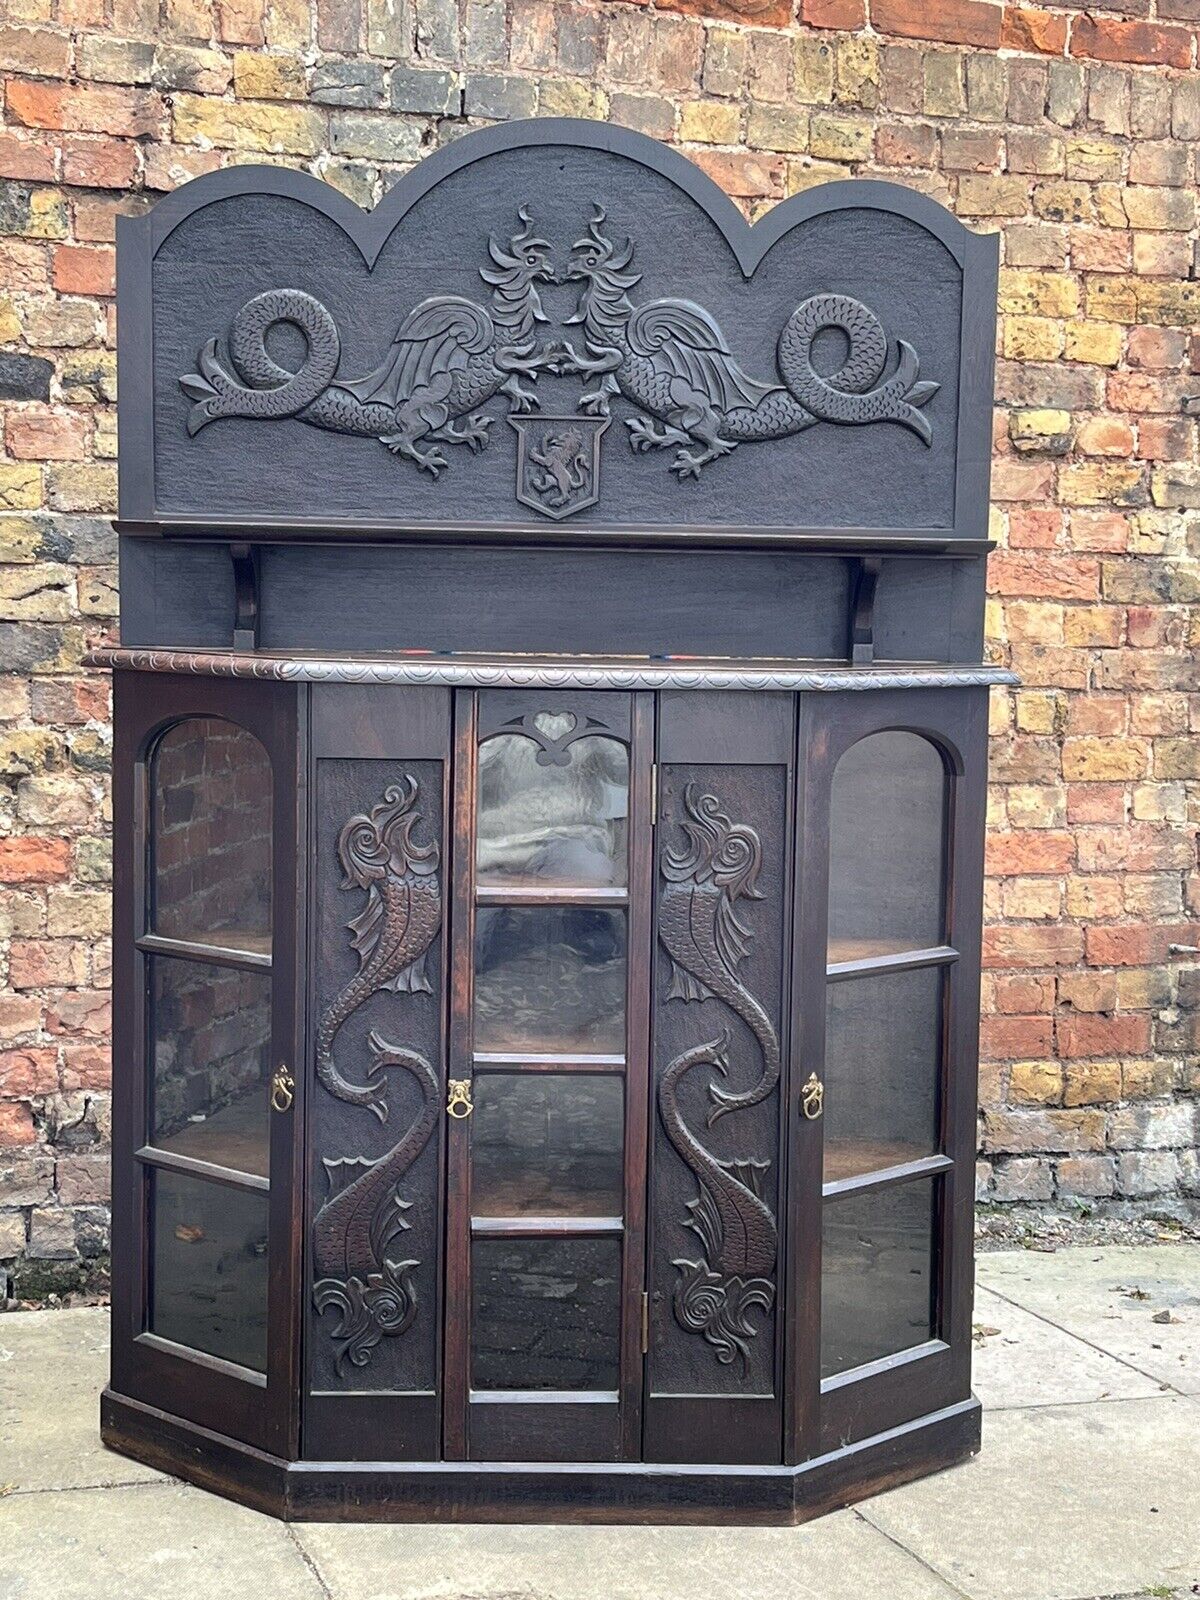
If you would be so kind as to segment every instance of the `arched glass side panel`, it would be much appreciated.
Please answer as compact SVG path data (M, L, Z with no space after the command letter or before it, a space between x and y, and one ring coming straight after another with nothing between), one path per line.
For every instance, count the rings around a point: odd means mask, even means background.
M151 882L150 931L162 936L266 955L270 955L272 802L270 761L256 737L223 718L187 718L169 727L157 741L150 765L151 837Z
M873 733L849 748L838 762L833 779L830 811L829 962L843 962L939 945L943 939L944 874L943 847L946 774L941 754L929 740L901 729Z

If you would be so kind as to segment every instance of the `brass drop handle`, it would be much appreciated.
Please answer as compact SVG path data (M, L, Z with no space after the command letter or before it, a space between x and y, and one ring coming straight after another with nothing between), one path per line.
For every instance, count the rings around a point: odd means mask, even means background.
M808 1120L816 1120L821 1117L823 1110L824 1086L815 1073L811 1073L801 1088L801 1105L804 1117Z
M474 1110L471 1095L471 1080L467 1079L448 1080L448 1096L446 1109L449 1116L459 1120L469 1117Z
M270 1104L275 1111L280 1113L288 1111L294 1102L294 1080L286 1066L282 1065L275 1071L271 1084Z

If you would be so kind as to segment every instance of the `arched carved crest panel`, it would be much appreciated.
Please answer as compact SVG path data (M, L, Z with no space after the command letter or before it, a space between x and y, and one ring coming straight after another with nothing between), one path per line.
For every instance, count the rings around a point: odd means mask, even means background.
M784 202L753 228L698 167L642 135L585 122L544 118L473 133L421 163L368 215L313 178L255 166L203 177L121 227L122 517L129 522L310 522L316 504L329 527L586 531L672 528L901 530L984 536L995 244L970 233L933 201L894 185L868 181L827 185Z

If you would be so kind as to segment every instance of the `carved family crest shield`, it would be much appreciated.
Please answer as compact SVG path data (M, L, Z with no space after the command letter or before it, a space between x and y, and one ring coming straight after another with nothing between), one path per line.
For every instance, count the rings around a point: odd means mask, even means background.
M609 417L525 415L510 415L508 420L517 433L516 498L520 503L554 520L562 520L595 503L599 496L601 439L610 421Z

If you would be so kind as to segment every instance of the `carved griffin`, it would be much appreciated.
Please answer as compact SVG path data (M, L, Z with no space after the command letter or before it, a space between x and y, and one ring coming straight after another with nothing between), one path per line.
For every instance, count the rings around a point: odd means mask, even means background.
M273 420L292 417L322 429L376 439L435 478L447 463L439 444L465 444L474 452L486 445L491 418L477 409L499 392L511 398L511 411L524 412L538 405L534 391L519 381L551 365L550 345L538 346L536 327L546 321L537 285L555 282L547 241L536 236L527 210L518 212L523 227L504 247L493 237L488 247L493 265L479 273L492 292L490 309L462 296L444 295L423 300L403 321L382 364L362 378L339 377L340 339L333 317L319 301L299 289L273 289L253 297L236 314L228 337L228 358L236 377L223 365L215 337L199 352L198 371L179 378L180 386L194 402L186 424L192 436L217 419L234 417ZM266 347L269 330L284 322L300 330L306 344L305 358L294 372L277 362Z
M633 247L629 240L619 247L602 231L605 209L597 204L585 237L574 244L566 279L584 284L576 311L567 321L583 328L584 352L564 340L557 370L586 375L590 382L581 399L582 410L607 416L611 399L619 395L646 414L626 421L634 450L679 446L671 469L681 478L698 477L702 468L745 442L783 438L821 421L852 425L892 421L912 430L928 446L931 426L920 408L937 392L939 384L919 381L918 357L909 343L898 339L896 371L880 382L888 357L888 341L877 318L865 305L843 294L820 294L803 301L788 318L776 346L780 382L764 382L748 375L738 363L719 324L703 307L689 300L662 298L635 307L627 294L642 278L632 267ZM838 370L824 375L813 366L813 341L825 329L841 329L849 346Z

